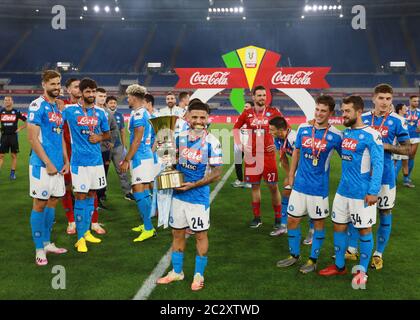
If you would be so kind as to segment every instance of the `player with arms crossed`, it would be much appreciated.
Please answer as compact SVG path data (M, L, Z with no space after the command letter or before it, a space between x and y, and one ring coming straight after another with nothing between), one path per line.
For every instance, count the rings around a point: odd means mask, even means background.
M29 164L30 190L30 195L33 199L33 205L30 220L33 240L35 244L36 252L36 264L40 266L46 265L48 261L45 254L49 253L62 254L68 251L63 248L57 248L54 243L50 242L51 234L55 218L55 209L60 197L64 196L65 190L64 174L68 173L69 167L69 163L62 133L63 125L63 121L61 113L56 103L56 99L59 95L61 86L61 75L57 72L53 70L45 70L42 75L42 85L44 89L44 95L33 101L29 106L28 119L28 138L32 149Z
M300 241L301 237L300 224L302 217L308 214L314 225L314 232L310 256L308 260L299 270L304 274L315 271L320 252L325 236L325 219L329 214L329 203L328 199L329 189L330 160L335 149L341 155L342 132L329 124L329 118L334 114L335 102L331 96L321 95L316 99L315 118L311 123L305 123L299 126L293 153L292 161L288 177L292 189L287 210L288 214L288 236L290 256L283 260L278 261L277 267L288 267L297 263L300 258Z
M277 109L266 105L266 89L262 86L258 86L253 89L253 99L255 106L250 109L244 110L234 125L234 140L236 145L241 145L240 136L240 130L245 124L249 133L249 137L247 145L243 146L244 150L245 174L245 183L252 183L252 206L254 218L251 222L250 228L258 228L262 223L260 215L260 206L261 198L260 183L262 178L266 181L271 195L273 208L275 215L274 229L280 228L281 222L281 198L278 186L278 175L274 143L273 138L269 133L269 120L274 117L283 115Z
M72 182L75 198L74 210L78 240L75 245L78 252L84 253L88 251L86 241L93 243L99 243L102 241L92 235L90 229L93 211L94 211L94 198L97 191L107 185L100 146L101 141L110 139L110 135L108 121L104 111L100 108L94 105L97 85L95 81L89 78L85 78L80 81L79 86L82 97L81 101L77 104L67 105L63 112L64 119L67 123L70 131L72 155L70 165Z
M420 140L420 115L419 100L419 96L414 95L409 98L410 105L408 110L406 116L410 138L411 148L409 156L408 165L408 176L404 178L404 185L410 187L415 187L411 180L411 175L414 165L415 158Z
M208 122L209 105L199 102L190 105L188 109L188 118L191 126L189 130L180 133L176 140L178 159L177 169L184 174L184 185L174 191L172 206L173 210L169 222L173 230L172 257L173 269L164 277L157 280L158 284L166 284L184 279L183 266L184 253L186 244L185 231L188 226L195 234L197 252L195 263L194 279L191 286L193 292L202 289L204 285L204 271L207 264L208 238L207 233L210 226L210 188L209 184L219 179L222 172L222 158L220 142L211 134L207 133L206 127ZM206 170L209 166L210 170Z
M367 281L367 270L373 248L372 226L376 223L376 208L384 165L383 147L381 135L368 125L364 125L361 117L364 106L361 96L351 96L343 99L342 112L344 124L347 128L343 133L342 150L342 173L338 189L333 202L332 220L334 224L334 234L335 264L327 267L318 273L323 276L342 275L346 273L345 260L345 255L347 243L347 226L350 221L360 233L360 262L361 268L352 280L352 284L365 285Z

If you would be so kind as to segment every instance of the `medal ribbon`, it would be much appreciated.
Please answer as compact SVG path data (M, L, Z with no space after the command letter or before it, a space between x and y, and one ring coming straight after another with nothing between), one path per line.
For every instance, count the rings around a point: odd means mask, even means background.
M390 113L390 112L386 114L383 119L380 126L379 126L377 131L381 132L383 126L386 120ZM373 128L374 124L374 118L375 116L373 112L372 113L371 125Z
M96 125L92 125L90 126L88 125L90 135L94 134L95 126ZM80 108L81 106L82 111L86 118L90 117L88 116L88 112L89 108L88 110L87 107L85 112L82 106L82 105L79 104Z
M322 148L322 146L325 142L327 133L328 133L330 125L329 124L327 128L326 128L320 143L318 150L316 150L315 145L315 126L313 126L312 131L312 154L318 161ZM316 156L315 152L318 151L317 155Z

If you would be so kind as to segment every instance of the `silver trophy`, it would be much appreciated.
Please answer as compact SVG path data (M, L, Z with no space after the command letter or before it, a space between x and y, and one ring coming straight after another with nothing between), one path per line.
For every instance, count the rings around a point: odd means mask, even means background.
M165 166L163 170L156 178L157 182L157 186L159 190L181 187L184 181L183 174L172 167L177 163L176 152L175 137L174 132L178 118L177 116L163 116L161 117L157 117L149 120L156 134L156 138L157 146L156 150L159 161L161 163Z

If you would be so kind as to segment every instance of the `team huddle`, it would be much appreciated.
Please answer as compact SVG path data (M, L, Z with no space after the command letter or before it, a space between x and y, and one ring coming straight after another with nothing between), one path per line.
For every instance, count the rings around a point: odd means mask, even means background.
M258 85L252 92L253 100L239 117L234 127L235 149L242 153L245 166L245 179L239 183L249 184L251 188L253 218L249 227L257 228L262 224L260 208L261 196L260 183L262 179L267 183L271 196L274 215L274 227L270 235L277 236L287 233L290 253L288 257L277 262L278 267L290 267L300 261L301 228L299 223L307 214L311 221L306 244L312 246L309 258L299 269L303 274L315 271L325 236L325 220L330 214L328 198L330 162L333 153L337 152L342 162L341 178L333 203L331 216L334 226L335 263L318 272L323 276L346 274L345 259L360 260L360 267L352 282L366 285L368 267L379 269L383 267L383 254L390 237L392 221L392 211L396 197L396 171L392 154L409 156L413 154L410 138L413 145L418 143L418 111L416 120L410 113L410 131L407 126L407 120L392 110L393 87L383 84L376 87L373 95L374 111L364 113L364 102L358 95L344 98L341 107L345 128L343 132L328 123L337 103L329 95L321 95L316 99L315 118L293 130L278 109L266 105L266 89ZM108 183L101 144L112 142L112 126L124 132L124 126L110 124L110 112L96 105L97 83L87 77L78 82L79 97L64 104L58 100L61 87L61 74L47 69L42 76L43 95L31 103L28 110L28 138L32 149L29 163L30 191L33 202L30 222L36 251L35 260L39 266L47 265L47 253L64 254L68 249L58 247L50 240L55 217L55 209L60 198L68 196L74 213L74 221L68 222L77 234L76 251L82 253L88 252L88 244L102 242L91 231L101 234L97 221L93 225L92 218L97 207L98 190L105 190ZM128 87L126 93L131 113L128 125L130 143L128 150L124 149L125 137L120 136L121 150L114 161L124 194L135 200L142 223L132 230L141 233L134 241L142 242L155 236L156 232L151 219L156 211L156 177L163 168L156 154L156 134L149 120L156 117L171 115L179 117L175 139L177 154L176 169L184 174L184 184L172 191L169 221L172 231L172 271L156 281L161 285L184 279L183 266L187 230L195 235L197 252L191 290L203 289L208 247L207 232L210 226L210 184L219 179L222 173L222 154L220 141L208 131L210 109L207 104L195 99L181 107L167 101L168 107L158 111L153 109L154 99L144 87L135 84ZM286 172L282 193L279 189L276 150L279 154L281 168ZM378 208L380 224L376 236L375 252L372 228L376 221ZM131 181L124 177L130 172ZM68 130L68 138L62 133Z

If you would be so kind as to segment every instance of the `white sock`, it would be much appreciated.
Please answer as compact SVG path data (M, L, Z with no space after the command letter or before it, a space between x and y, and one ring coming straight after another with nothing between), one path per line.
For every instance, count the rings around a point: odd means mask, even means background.
M355 254L359 253L358 252L358 249L353 247L348 247L348 249L347 249L350 253Z
M377 251L375 251L373 255L374 256L378 256L382 258L382 253L381 253Z

